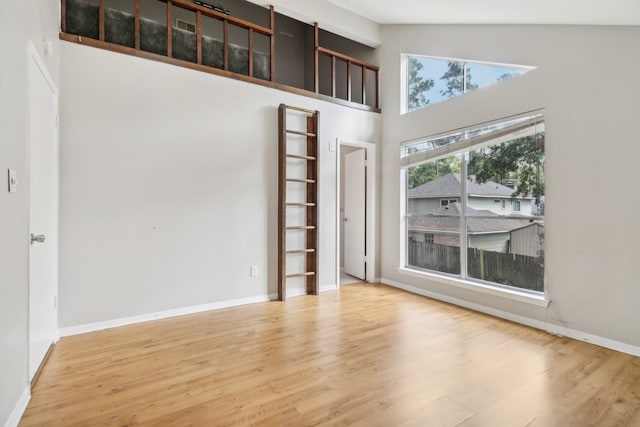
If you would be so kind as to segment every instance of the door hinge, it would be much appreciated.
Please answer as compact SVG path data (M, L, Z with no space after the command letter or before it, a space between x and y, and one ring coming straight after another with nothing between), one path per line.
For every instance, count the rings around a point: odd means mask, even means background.
M56 114L55 117L55 127L58 128L59 128L59 115Z
M58 299L57 295L53 297L53 305L54 309L57 309L58 305Z

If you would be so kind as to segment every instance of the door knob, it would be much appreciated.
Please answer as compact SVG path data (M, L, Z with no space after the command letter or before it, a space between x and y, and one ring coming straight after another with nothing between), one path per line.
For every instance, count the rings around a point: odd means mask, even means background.
M35 235L32 233L31 232L30 243L33 244L34 242L43 243L44 243L46 239L45 235Z

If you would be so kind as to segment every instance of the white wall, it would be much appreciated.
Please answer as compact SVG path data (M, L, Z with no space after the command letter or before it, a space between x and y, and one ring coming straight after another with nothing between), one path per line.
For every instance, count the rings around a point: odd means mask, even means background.
M18 2L0 1L0 50L2 57L0 70L0 270L0 425L4 425L14 410L22 394L28 388L28 245L28 234L27 115L27 42L32 40L38 52L43 56L43 42L45 38L53 42L53 55L45 59L45 64L56 81L58 80L59 57L57 35L59 2L44 2L32 0ZM17 170L18 192L9 194L7 190L7 172L9 168Z
M520 26L458 26L435 25L431 26L384 26L380 68L384 71L382 94L383 105L382 236L382 276L388 280L531 319L546 322L636 346L640 345L640 312L637 306L640 296L637 264L640 229L637 219L640 203L635 194L637 160L640 156L640 102L640 81L623 70L640 70L640 27ZM545 107L546 131L546 289L551 302L546 309L399 273L400 218L399 143L403 141L532 110ZM527 74L406 115L400 115L400 53L408 53L538 66Z
M264 295L277 292L277 107L281 103L320 110L321 161L320 186L320 286L335 285L336 152L329 151L329 141L339 138L378 141L381 116L218 76L69 43L62 43L62 64L61 139L60 327L68 327L202 304ZM258 265L259 277L248 277L251 264Z

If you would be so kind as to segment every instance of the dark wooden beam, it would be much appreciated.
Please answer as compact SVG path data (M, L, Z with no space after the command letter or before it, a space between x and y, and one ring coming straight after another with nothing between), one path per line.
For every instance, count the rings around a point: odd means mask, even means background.
M279 235L278 240L278 299L285 302L286 296L286 196L285 198L286 190L286 105L280 104L278 112L279 140L279 153L278 172L279 176L278 183L278 231Z
M351 68L352 64L348 60L347 65L347 99L348 101L352 101L352 72Z
M270 81L275 81L275 69L276 71L275 62L275 14L274 7L272 4L270 7L270 26L272 33L269 37L270 37Z
M319 29L317 21L314 25L314 89L315 93L319 94L319 54L318 50L319 46Z
M197 58L197 63L202 65L202 19L201 15L202 15L201 11L197 10L196 13L196 36Z
M331 96L335 98L336 96L337 91L336 84L336 58L335 56L331 56Z
M223 56L224 70L228 71L229 66L228 68L229 42L229 34L228 21L225 20L223 24L223 37L224 45L223 49L224 51Z
M61 0L61 30L62 32L66 32L66 0Z
M366 67L362 67L362 104L366 105L367 101L366 92Z
M380 107L380 95L379 76L379 72L378 70L374 70L375 78L375 103L374 108L379 109Z
M248 51L248 64L249 68L248 73L249 76L253 77L254 73L253 71L254 65L253 60L254 42L254 38L253 29L249 29Z
M167 56L171 59L173 55L172 50L172 30L173 26L172 9L172 1L168 1L167 4Z
M317 46L317 50L326 55L335 57L344 61L348 61L358 65L366 67L374 71L378 71L379 67L360 60L354 57L350 56L328 49Z
M135 49L139 50L141 41L140 38L140 4L140 0L135 0L135 16L134 31L135 37Z
M104 41L105 39L105 0L99 0L99 40Z
M317 123L319 114L316 110L311 116L307 117L307 133L314 136L307 136L307 155L316 159L312 161L307 161L307 179L315 182L311 184L307 184L306 202L314 205L306 208L306 218L307 226L314 227L307 229L306 234L307 247L315 248L315 251L306 253L306 273L314 272L315 274L306 277L306 293L312 295L318 295L318 274L319 238L318 229L319 223L318 219L319 205L318 180L319 172L318 127Z

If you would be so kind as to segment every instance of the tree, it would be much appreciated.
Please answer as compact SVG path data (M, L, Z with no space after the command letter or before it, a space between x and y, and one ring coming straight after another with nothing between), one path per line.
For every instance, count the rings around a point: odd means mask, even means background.
M497 78L496 81L497 82L501 82L510 78L515 77L515 74L507 72L508 73L504 73Z
M482 183L491 180L504 184L510 180L516 181L512 197L525 196L530 195L534 197L536 205L540 205L545 190L544 175L544 133L520 138L504 143L488 147L472 153L468 167L468 175L475 175L477 182Z
M432 162L409 168L407 177L409 189L414 188L437 178L453 172L460 172L460 158L456 156L452 156Z
M450 98L471 90L476 89L478 85L472 83L471 68L462 62L457 62L449 61L447 65L447 71L439 79L446 81L446 89L441 90L441 95ZM465 88L465 84L464 80L466 80L466 91ZM465 75L465 66L466 68L466 78Z
M423 68L423 64L419 62L417 58L413 57L408 57L408 107L410 111L423 107L431 102L426 95L429 89L431 89L434 85L434 80L425 78L420 72Z

